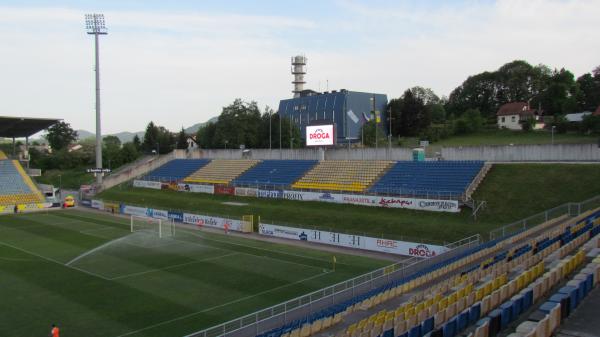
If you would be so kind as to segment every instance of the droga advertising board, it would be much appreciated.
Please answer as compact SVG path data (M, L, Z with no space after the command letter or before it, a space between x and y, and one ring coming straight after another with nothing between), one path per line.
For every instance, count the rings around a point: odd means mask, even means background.
M438 255L447 251L447 247L436 245L424 244L377 238L355 235L308 229L290 227L266 224L259 224L259 234L262 235L282 238L294 240L298 240L345 247L390 253L399 255L428 258Z
M326 125L322 125L306 126L306 146L327 146L334 145L335 136L334 135L334 124L328 124Z
M162 185L161 183L162 182L154 181L134 180L133 185L135 187L143 188L158 189L160 190Z

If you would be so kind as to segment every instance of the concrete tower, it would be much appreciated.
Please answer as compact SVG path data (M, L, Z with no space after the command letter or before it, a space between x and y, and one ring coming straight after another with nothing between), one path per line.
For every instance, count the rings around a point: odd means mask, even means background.
M291 68L291 72L294 76L294 80L292 83L294 86L293 97L300 97L300 93L304 90L304 84L307 82L304 80L304 76L306 73L306 63L307 59L304 55L299 55L291 58L291 62L292 66Z

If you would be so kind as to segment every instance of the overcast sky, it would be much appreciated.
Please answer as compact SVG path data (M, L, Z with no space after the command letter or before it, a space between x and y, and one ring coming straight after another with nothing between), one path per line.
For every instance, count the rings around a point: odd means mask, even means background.
M565 67L579 76L600 65L600 19L600 0L404 1L369 0L293 1L278 0L244 1L172 1L156 0L50 1L0 0L0 116L61 117L77 129L94 130L93 38L84 33L84 13L104 13L109 34L101 37L101 64L103 133L142 130L150 120L173 130L212 118L237 97L277 108L280 99L291 97L290 56L304 53L308 59L307 87L314 89L341 89L385 93L391 98L400 96L406 88L418 85L431 88L439 95L447 95L468 76L486 70L494 70L508 61L523 59L533 64L543 63L553 68Z

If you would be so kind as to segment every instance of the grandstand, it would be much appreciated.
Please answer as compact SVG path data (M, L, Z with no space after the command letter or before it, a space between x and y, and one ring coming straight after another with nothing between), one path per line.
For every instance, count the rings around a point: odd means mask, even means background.
M301 177L309 170L319 162L315 160L264 160L244 173L232 182L235 186L249 186L264 185L276 187L286 187L291 185Z
M296 189L308 189L338 191L363 192L378 178L393 165L393 161L364 161L354 160L350 161L342 160L333 160L329 161L322 161L317 165L298 181L291 186Z
M557 329L561 319L567 316L589 292L600 276L600 209L586 212L575 218L563 216L524 231L471 248L455 256L432 265L420 271L396 280L328 308L260 334L259 337L295 337L322 336L355 337L365 336L400 337L443 336L452 337L463 333L469 336L480 337L497 335L554 292L553 287L560 284L576 271L582 271L538 308L539 314L534 314L517 328L520 336L549 336ZM586 252L597 263L589 263L584 270L580 268L586 261Z
M30 204L43 202L44 198L31 179L26 173L18 161L7 159L6 155L0 151L0 158L0 205Z
M216 159L207 164L184 179L185 182L196 183L221 184L228 184L243 173L260 162L257 160L222 160Z
M175 159L171 161L144 176L144 180L167 182L178 181L183 179L203 167L211 161L207 159Z
M373 193L399 195L416 195L420 196L435 195L446 197L459 197L464 194L471 183L484 166L484 161L398 161L368 190Z

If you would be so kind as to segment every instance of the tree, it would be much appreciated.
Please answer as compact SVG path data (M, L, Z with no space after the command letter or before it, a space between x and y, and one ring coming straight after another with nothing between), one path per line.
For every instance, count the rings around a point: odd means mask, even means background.
M103 142L104 146L109 147L113 147L120 148L121 146L121 142L119 138L113 135L108 135L110 136L106 136L103 138Z
M137 135L138 134L134 135L132 142L133 145L138 152L141 150L142 146L139 136Z
M147 125L142 145L142 149L146 152L149 153L157 149L158 143L159 133L159 129L152 121Z
M481 130L485 122L485 118L481 117L481 112L477 109L468 109L462 116L455 121L454 126L454 133L459 135L464 134L473 133L477 132Z
M103 153L102 151L103 159L103 167L111 168L120 166L121 164L119 156L119 153L121 149L121 143L118 137L111 135L103 137Z
M600 104L600 66L595 69L593 74L588 73L581 76L577 79L577 84L580 90L580 94L576 97L579 110L584 111L594 111Z
M378 141L378 145L384 147L389 142L386 138L385 131L381 128L380 123L377 127L377 132L376 129L376 124L374 119L373 119L363 124L361 134L363 138L364 144L366 146L374 147L376 143L375 140L377 136Z
M48 128L45 137L52 149L59 151L67 147L72 143L77 140L78 135L77 132L72 129L69 123L63 122L61 121Z
M217 125L216 127L216 123L209 122L197 131L196 140L198 144L201 148L215 148L214 143L215 136Z
M178 149L187 149L188 145L187 140L187 136L183 127L182 127L181 131L178 133L176 147Z
M394 123L392 123L392 136L417 136L431 124L431 119L430 110L426 108L422 98L415 96L412 89L407 89L400 98L391 100L388 106L388 109L391 113ZM419 92L417 89L415 92Z

